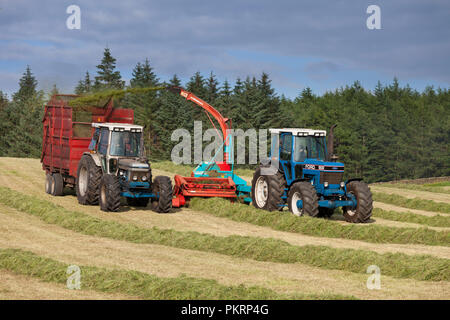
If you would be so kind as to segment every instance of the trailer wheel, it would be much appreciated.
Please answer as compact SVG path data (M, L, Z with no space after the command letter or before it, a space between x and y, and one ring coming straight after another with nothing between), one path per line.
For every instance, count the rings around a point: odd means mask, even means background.
M51 174L46 174L45 187L45 191L47 194L51 194L52 184L52 178Z
M369 222L372 214L373 204L372 195L370 190L367 184L361 181L353 181L347 184L347 191L355 196L357 200L357 205L356 209L352 209L348 207L343 207L343 213L344 217L347 222L358 223L365 223Z
M62 196L63 194L63 192L64 184L62 175L59 173L53 173L51 177L52 182L51 185L51 194L54 196Z
M127 203L129 206L140 207L147 207L147 206L149 202L149 198L133 198L127 197Z
M76 191L77 197L79 203L85 205L93 205L98 204L99 196L99 187L102 176L102 171L100 167L96 165L94 161L91 156L87 155L83 155L79 163L77 171L76 187Z
M302 182L297 182L292 185L289 191L288 200L288 205L289 209L294 215L301 216L306 214L312 217L319 217L318 197L315 189L309 182L301 181ZM302 199L303 203L303 208L299 209L297 206L297 201Z
M270 211L283 210L283 203L282 197L286 183L282 173L278 172L274 175L261 175L261 167L258 167L254 174L252 181L252 203L256 208Z
M173 199L172 183L170 178L166 176L156 176L153 181L152 190L154 194L159 194L159 198L152 200L151 204L152 210L153 210L159 213L168 213L172 208L172 197Z
M105 174L101 179L99 200L101 211L107 211L116 212L120 209L121 191L119 179L116 175Z

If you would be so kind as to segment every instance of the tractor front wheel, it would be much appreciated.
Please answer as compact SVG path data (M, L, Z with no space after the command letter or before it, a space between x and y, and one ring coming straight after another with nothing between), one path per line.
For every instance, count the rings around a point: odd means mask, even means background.
M282 197L284 190L285 184L285 180L283 175L279 172L273 175L262 175L260 166L255 172L253 177L252 184L252 203L256 208L271 211L282 210L284 202L283 203Z
M100 197L99 201L101 210L106 211L116 212L120 209L121 191L119 179L116 175L105 174L102 178L100 184Z
M301 181L293 184L290 189L288 197L288 205L289 209L294 215L301 216L306 214L312 217L318 217L319 215L318 199L317 194L315 189L309 182ZM303 204L302 208L298 208L297 203L300 200L302 200Z
M373 204L372 195L370 190L367 184L361 181L353 181L347 184L347 192L355 196L357 201L357 207L355 208L343 207L343 213L344 217L347 222L358 223L365 223L369 222L372 214Z
M153 181L152 190L155 195L159 195L158 199L152 199L151 206L153 210L159 213L168 213L172 208L172 197L173 199L172 183L170 178L166 176L156 176Z

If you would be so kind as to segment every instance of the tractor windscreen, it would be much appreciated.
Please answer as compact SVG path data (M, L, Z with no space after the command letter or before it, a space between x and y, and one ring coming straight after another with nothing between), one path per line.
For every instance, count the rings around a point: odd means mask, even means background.
M112 131L111 138L110 155L114 156L140 157L140 146L141 134L140 132L118 131Z
M325 139L324 137L310 136L295 136L294 157L294 161L299 162L303 162L306 158L322 160L326 160L326 154Z

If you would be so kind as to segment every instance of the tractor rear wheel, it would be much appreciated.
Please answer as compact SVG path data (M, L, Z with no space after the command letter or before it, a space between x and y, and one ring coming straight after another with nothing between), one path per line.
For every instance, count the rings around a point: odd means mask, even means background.
M301 181L293 184L289 190L288 201L288 205L289 209L294 215L301 216L306 214L312 217L318 217L319 215L318 198L316 190L309 182ZM300 210L297 206L297 201L302 199L303 203L303 206Z
M59 173L54 173L53 175L52 173L51 179L52 183L51 184L51 194L54 196L62 196L63 194L64 184L62 175Z
M102 178L102 171L101 167L97 166L91 156L87 155L83 155L79 163L77 171L76 187L76 191L77 197L79 203L85 205L93 205L98 204L99 196L99 188L100 182Z
M286 182L282 173L278 172L273 175L261 175L261 167L258 167L255 172L253 177L252 184L252 203L256 208L271 211L282 210L284 202L282 198Z
M173 199L172 183L170 178L166 176L156 176L153 181L152 190L155 195L157 194L160 196L156 199L152 199L151 206L153 210L159 213L168 213L172 208L172 197Z
M370 190L367 184L361 181L353 181L347 184L347 191L355 196L357 201L357 207L354 209L347 207L343 207L343 213L344 217L347 222L358 223L365 223L369 222L372 214L373 204L372 195Z
M116 175L105 174L101 179L100 188L100 197L99 201L101 210L106 211L116 212L120 209L121 191L119 179Z
M147 206L149 202L149 198L133 198L127 197L127 203L129 206L140 207L147 207Z

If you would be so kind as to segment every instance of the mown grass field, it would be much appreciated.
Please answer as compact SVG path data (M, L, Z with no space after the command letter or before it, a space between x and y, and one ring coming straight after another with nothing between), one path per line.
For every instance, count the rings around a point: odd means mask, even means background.
M373 186L375 206L371 223L363 225L352 225L345 222L338 211L329 219L297 218L286 211L269 213L252 207L219 199L195 199L189 208L177 209L169 214L158 214L146 209L123 206L119 213L104 213L96 206L80 206L70 189L64 197L53 197L44 193L44 175L38 159L0 158L0 280L0 299L242 299L450 299L450 197L447 183L420 185L385 184ZM165 162L152 164L153 174L188 174L191 168ZM65 287L67 266L74 264L81 268L81 290L70 290ZM378 265L381 271L381 290L369 290L366 286L369 265ZM237 172L247 180L251 179L252 171L244 169Z

